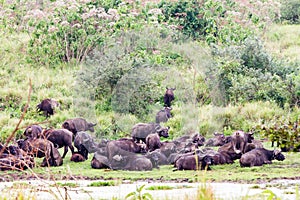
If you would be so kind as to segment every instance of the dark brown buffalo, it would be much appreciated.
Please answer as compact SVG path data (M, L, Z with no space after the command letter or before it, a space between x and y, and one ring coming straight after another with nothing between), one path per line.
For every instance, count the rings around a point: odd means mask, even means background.
M78 132L83 131L89 131L94 132L94 126L96 126L96 123L93 123L87 122L87 120L83 118L75 118L73 119L69 119L63 122L62 127L62 128L67 129L73 133L75 137Z
M53 115L55 110L55 108L59 107L61 105L58 102L52 99L47 98L47 99L42 100L40 104L37 105L37 108L38 112L44 111L43 112L43 113L46 117L50 117L50 115Z
M95 169L109 169L110 167L110 165L107 157L102 155L97 152L96 151L92 159L91 163L91 167Z
M166 87L166 91L164 97L164 106L167 107L171 107L171 102L175 99L174 94L174 92L173 91L177 88L170 88Z
M46 139L39 138L37 139L33 139L19 140L18 143L19 147L29 155L40 158L44 157L44 159L41 165L42 167L49 166L60 166L64 163L59 152L54 146L52 142Z
M149 134L146 138L146 144L147 148L150 152L160 148L162 144L161 145L160 136L158 133L151 133L153 134Z
M234 144L230 142L231 143L227 143L220 147L219 146L218 152L223 156L226 158L227 162L232 163L233 163L234 160L239 159L240 159L240 158L242 154L242 152L240 151L235 150L234 145Z
M231 142L234 149L234 150L237 154L240 153L244 154L245 153L247 149L247 145L253 141L254 140L253 133L248 133L241 131L237 131L233 133L231 137Z
M73 152L75 153L71 156L70 161L77 162L82 162L86 160L86 159L82 154L78 152Z
M242 167L246 167L261 166L265 164L272 164L272 160L276 159L277 160L282 161L286 158L285 157L279 150L268 150L264 148L256 148L242 155L241 159L240 160L240 166Z
M85 132L81 131L76 134L74 141L74 146L77 148L78 152L79 153L84 156L85 159L88 159L88 153L93 153L97 151L101 146L100 144L95 142L91 135Z
M108 160L110 164L111 169L122 170L129 170L138 171L151 170L153 167L151 162L150 159L149 159L142 155L138 155L135 153L130 152L120 148L119 146L115 145L114 141L110 141L107 145Z
M140 140L145 143L146 143L146 138L149 134L154 133L158 133L159 135L165 137L166 139L169 135L168 136L169 127L161 127L159 124L155 123L139 123L135 125L134 125L131 132L131 135L135 142L140 142Z
M25 129L24 133L23 133L26 138L37 139L35 138L40 138L41 136L42 130L43 130L41 126L37 125L31 125L29 126Z
M162 144L160 148L160 150L167 158L173 153L177 153L177 151L176 144L174 142L164 141L166 142L162 142Z
M208 155L212 157L214 162L213 161L213 165L217 165L230 164L234 163L234 160L241 155L236 155L236 153L228 151L222 150L224 151L218 151L218 152L212 149L202 149L203 153L203 154ZM228 146L227 143L226 146Z
M199 148L199 146L203 146L205 142L205 138L201 135L199 133L195 133L191 135L185 135L178 138L172 141L175 142L177 144L184 142L190 142L195 143Z
M156 123L158 123L167 122L169 118L173 117L171 116L171 112L172 108L168 107L164 107L164 109L160 110L156 115Z
M158 168L159 168L160 165L168 165L169 163L166 156L159 150L161 149L156 149L155 151L149 152L145 155L145 156L151 160L152 164L153 167Z
M213 164L213 158L207 155L201 156L197 154L195 155L184 155L180 156L180 158L176 160L174 165L177 169L178 170L210 170L210 168L209 166Z
M130 138L121 138L121 139L110 141L110 143L111 143L123 150L128 152L137 153L146 153L146 148L145 144L137 143L132 139Z
M5 157L1 157L0 160L0 169L1 171L12 170L24 170L29 168L33 168L35 166L34 159L33 157L28 155L26 156L19 157L12 155L9 154Z
M214 133L214 137L209 139L206 141L205 146L221 146L225 144L226 142L227 144L226 136L222 133Z
M60 148L64 147L64 152L62 157L63 159L66 155L68 151L68 149L69 147L73 155L74 151L74 148L72 142L73 133L66 129L49 129L47 130L46 130L42 133L45 138L53 143L56 148Z

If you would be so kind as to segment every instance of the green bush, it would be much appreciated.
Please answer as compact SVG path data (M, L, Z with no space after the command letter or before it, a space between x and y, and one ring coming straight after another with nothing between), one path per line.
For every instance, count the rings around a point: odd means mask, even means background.
M295 91L294 87L288 88L290 83L295 87L295 83L291 78L288 82L287 79L291 74L296 72L296 68L292 65L288 65L284 62L275 60L263 47L262 42L257 38L247 38L240 47L234 46L226 48L213 48L213 54L215 57L215 66L212 67L210 72L208 72L208 76L212 76L217 79L212 81L219 83L217 88L223 96L223 105L230 103L242 103L254 101L273 101L282 107L287 103L292 103L292 97ZM216 76L212 74L217 68L217 74Z
M71 62L79 63L85 60L88 53L103 42L106 35L110 33L112 24L109 24L119 18L117 10L110 10L106 12L104 8L100 7L95 7L87 3L81 3L75 4L71 2L60 4L56 2L50 2L47 9L43 10L43 16L46 16L38 20L33 16L29 16L30 19L29 24L33 30L31 34L31 39L29 43L28 51L30 56L28 60L32 62L43 64L53 64L63 62Z
M281 6L282 4L280 11L281 9L281 20L282 22L286 22L292 24L299 24L300 22L300 2L297 0L281 0Z

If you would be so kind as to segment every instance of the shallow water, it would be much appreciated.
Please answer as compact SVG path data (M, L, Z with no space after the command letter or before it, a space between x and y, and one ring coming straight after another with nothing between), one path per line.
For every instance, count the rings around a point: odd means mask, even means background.
M86 180L70 181L35 181L9 182L0 182L1 197L6 197L9 199L13 199L19 193L39 200L64 199L111 199L125 199L126 195L132 192L136 192L139 187L145 185L141 193L149 193L155 199L170 199L174 200L191 199L196 199L197 191L199 191L199 187L206 187L206 190L211 190L216 199L233 200L248 196L247 199L267 199L268 196L273 195L283 200L297 199L296 190L295 188L300 184L300 180L278 180L263 184L250 184L228 183L166 183L168 182L160 183L152 183L140 181L131 183L125 181L115 186L90 187L89 184L101 181L102 180L96 180L90 181ZM169 186L172 188L168 190L152 190L146 189L152 186ZM55 183L64 184L76 184L76 187L63 186L55 187ZM270 192L264 196L259 197L256 195L262 195L264 190L269 190Z

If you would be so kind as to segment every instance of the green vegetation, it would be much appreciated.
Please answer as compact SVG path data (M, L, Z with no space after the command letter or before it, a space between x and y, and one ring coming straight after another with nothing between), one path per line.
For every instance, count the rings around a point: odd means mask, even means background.
M298 129L290 128L290 124L299 123L300 82L299 67L299 9L298 1L273 0L269 1L254 1L245 6L238 2L229 0L223 1L165 1L154 3L101 0L93 1L78 1L71 5L67 2L62 4L55 0L37 1L0 1L0 87L0 142L5 142L14 129L20 118L27 101L30 80L32 85L29 107L19 129L11 142L21 138L25 127L33 123L39 123L44 127L60 128L63 121L68 118L83 117L98 124L94 136L100 138L114 139L129 136L132 126L137 123L154 121L156 112L163 107L163 96L166 86L176 87L172 113L173 117L163 125L170 126L170 139L195 131L209 137L216 131L230 135L234 130L254 131L256 138L275 140L284 145L298 147L300 142ZM184 179L189 182L197 181L202 172L172 172L172 166L164 166L149 172L132 172L97 170L91 169L90 160L83 163L72 163L66 158L63 166L48 169L51 173L45 172L45 168L35 167L34 172L50 179L53 174L58 179L83 176L113 180L127 179L132 180L151 178L169 180ZM211 171L205 173L206 180L219 181L235 181L254 182L259 179L290 178L299 172L298 153L288 153L285 161L261 167L247 168L240 168L238 164L219 166L213 166ZM43 98L53 98L60 102L61 108L48 119L36 112L36 106ZM8 176L22 172L0 172ZM274 24L287 21L293 25ZM286 129L276 129L281 125ZM290 12L290 7L297 8Z
M99 182L94 182L88 185L90 187L96 187L111 186L115 186L118 184L114 181L97 181Z
M125 199L140 200L147 200L147 199L151 200L153 199L152 195L148 193L144 193L143 190L143 188L146 186L144 185L141 186L136 188L136 191L130 193L126 195Z

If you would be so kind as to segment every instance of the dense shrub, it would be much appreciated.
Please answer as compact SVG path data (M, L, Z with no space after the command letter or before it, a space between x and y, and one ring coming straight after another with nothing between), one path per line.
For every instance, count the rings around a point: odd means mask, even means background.
M63 61L68 62L73 61L77 63L82 62L91 50L102 43L106 34L111 31L112 22L119 18L117 11L112 9L106 12L104 8L100 7L94 7L88 3L60 2L49 3L49 8L38 12L41 12L39 18L33 18L33 16L27 16L32 19L28 22L33 29L32 34L32 39L30 40L28 49L30 57L29 61L32 61L43 64L49 64L58 63Z
M286 80L292 73L296 72L296 67L274 59L264 48L261 41L256 38L248 38L239 46L232 46L225 48L215 48L213 51L216 66L214 66L208 74L209 77L217 69L217 74L215 78L218 84L218 89L223 95L223 105L231 103L258 101L273 101L282 107L287 103L290 104L295 104L292 99L295 92L295 87L289 87L289 84L295 85L292 79Z
M281 0L281 18L282 22L286 22L292 24L299 24L300 22L300 2L297 0Z
M262 123L257 125L256 127L256 131L260 133L262 137L269 138L272 142L272 146L276 147L280 147L282 150L286 151L290 151L299 152L300 146L300 131L298 115L296 118L292 116L282 116L277 118L273 118L273 120L267 121L262 122Z
M144 31L133 31L121 34L120 36L113 38L105 43L104 47L95 49L88 57L86 64L78 74L78 86L84 85L85 91L90 87L94 100L104 103L102 107L98 102L97 104L97 112L101 112L101 108L108 112L111 109L119 113L129 113L134 114L141 118L145 117L150 111L150 106L156 104L161 104L162 93L165 89L166 85L162 85L162 81L168 74L166 73L171 64L176 64L177 60L182 58L178 55L170 57L168 45L169 41L160 37L160 32L158 28L153 29L145 27Z

